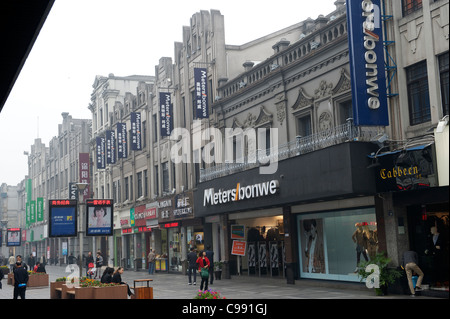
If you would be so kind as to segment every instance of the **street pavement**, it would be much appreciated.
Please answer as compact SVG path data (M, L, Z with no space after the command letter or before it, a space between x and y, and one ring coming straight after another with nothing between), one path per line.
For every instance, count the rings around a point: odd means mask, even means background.
M430 299L430 297L420 296L412 298L408 295L391 294L384 296L375 296L373 289L368 289L363 283L356 283L326 282L314 280L298 280L293 284L287 284L285 279L266 277L234 276L230 279L214 280L213 284L208 286L210 290L220 291L220 294L228 299L255 299L259 300L268 299L383 299ZM197 285L188 285L188 276L180 274L157 273L150 275L145 271L126 270L122 275L122 280L126 282L132 287L135 279L153 279L150 284L153 288L154 299L193 299L199 289L201 279L197 275ZM50 287L41 288L28 288L26 292L26 299L50 299ZM71 273L65 273L65 266L45 266L51 282L58 278L66 276ZM6 275L2 282L4 287L0 291L0 299L13 299L13 287L7 284Z

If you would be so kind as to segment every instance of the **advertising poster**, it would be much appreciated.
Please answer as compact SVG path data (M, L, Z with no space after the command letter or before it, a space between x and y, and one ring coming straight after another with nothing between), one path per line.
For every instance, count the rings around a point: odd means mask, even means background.
M96 137L96 145L97 165L97 169L105 169L106 167L106 153L105 155L106 147L106 141L105 137Z
M77 237L77 200L49 200L49 217L50 221L49 226L49 237Z
M108 236L112 235L113 229L113 201L111 200L96 199L86 200L87 219L86 223L86 236Z
M324 254L323 231L323 219L306 219L300 221L301 225L300 224L301 238L302 266L303 272L310 273L325 273L325 259Z
M232 255L245 256L247 246L246 248L246 244L248 244L244 241L241 241L235 240L234 239L232 247L232 251L231 253Z
M107 130L106 133L106 158L107 164L115 164L116 162L116 132L112 130Z
M7 229L7 246L9 247L20 246L21 244L21 229L19 228L11 228Z
M245 226L243 225L231 225L231 239L238 239L242 240L245 239Z

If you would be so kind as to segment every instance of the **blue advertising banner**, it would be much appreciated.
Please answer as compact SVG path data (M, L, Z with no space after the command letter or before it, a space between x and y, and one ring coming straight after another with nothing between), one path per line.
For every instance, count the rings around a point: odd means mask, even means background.
M195 101L196 117L198 119L205 118L209 118L208 102L207 81L207 72L206 68L194 68Z
M118 158L127 158L128 154L127 141L127 136L126 123L117 123L117 144Z
M115 148L116 142L116 135L115 131L111 130L107 130L106 133L106 163L109 164L115 164L116 162L116 146Z
M171 94L166 92L160 92L160 101L159 99L160 105L160 128L161 136L170 136L171 133L173 128L172 127L173 123L172 116L173 114L172 109Z
M355 125L360 126L385 126L389 125L389 119L387 102L383 39L380 0L347 0L348 37L349 41L350 68L352 88L352 101L354 121Z
M134 150L140 150L142 149L141 136L141 114L138 112L131 112L131 149Z
M106 141L105 137L96 137L96 145L97 169L105 169L106 167L106 158L105 154L106 146Z
M73 237L77 236L77 200L49 200L49 237Z

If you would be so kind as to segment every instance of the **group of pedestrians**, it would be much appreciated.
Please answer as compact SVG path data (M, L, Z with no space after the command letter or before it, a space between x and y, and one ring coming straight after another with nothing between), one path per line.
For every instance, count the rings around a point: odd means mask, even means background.
M208 290L208 281L210 281L210 284L213 284L213 274L214 256L214 252L210 250L210 247L208 246L206 251L202 251L197 255L194 248L190 248L190 251L187 256L188 264L188 285L196 285L196 281L197 273L198 272L201 278L200 290ZM193 283L192 280L192 273L193 275Z
M28 265L22 260L22 255L17 255L15 258L12 254L9 259L10 269L14 276L14 281L13 298L16 299L20 298L25 299L26 294L26 290L29 278L28 270L33 270L36 272L45 272L45 264L38 261L38 262L34 264L33 259L30 259L33 256L30 256L29 261L32 264ZM2 271L0 271L0 289L2 289L2 285L1 281L4 275Z
M120 276L124 273L124 268L122 267L118 267L114 272L114 268L107 266L109 267L106 267L101 278L101 283L109 283L122 284L127 286L127 290L128 296L130 296L134 300L135 296L131 291L129 285L125 282L122 281L122 277Z

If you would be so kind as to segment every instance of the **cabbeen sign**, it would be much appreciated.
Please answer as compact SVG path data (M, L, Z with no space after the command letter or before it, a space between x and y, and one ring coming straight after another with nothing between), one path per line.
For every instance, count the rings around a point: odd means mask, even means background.
M389 125L389 121L386 90L386 81L384 61L384 52L382 28L380 0L347 0L347 11L350 66L354 123L358 126L385 126Z

